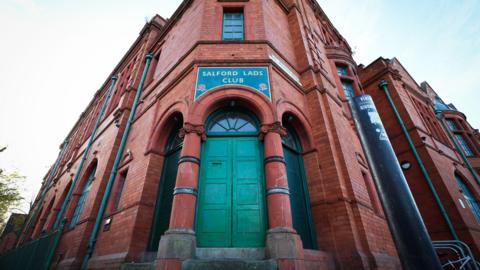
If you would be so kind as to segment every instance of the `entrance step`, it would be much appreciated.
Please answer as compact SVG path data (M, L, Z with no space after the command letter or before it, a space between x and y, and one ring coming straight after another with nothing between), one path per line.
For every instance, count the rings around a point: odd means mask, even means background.
M155 270L155 266L153 262L151 263L125 263L121 265L120 270Z
M217 259L224 260L261 260L265 259L265 248L196 248L196 258L204 260L219 260Z
M212 260L204 260L191 259L185 260L182 264L182 270L277 270L277 264L275 260Z

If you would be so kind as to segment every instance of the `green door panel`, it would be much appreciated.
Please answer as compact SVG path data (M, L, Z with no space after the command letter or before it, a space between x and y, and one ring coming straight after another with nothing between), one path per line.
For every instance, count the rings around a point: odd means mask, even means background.
M203 247L256 247L264 245L265 237L265 210L263 180L263 169L261 161L260 145L256 137L211 137L204 143L202 150L196 226L198 246Z
M200 175L201 177L200 195L198 200L199 210L198 215L197 234L199 246L206 246L217 247L228 246L231 242L231 207L232 205L231 200L232 184L230 180L232 174L230 141L226 138L213 138L206 141L203 150Z
M181 149L178 149L165 157L162 176L160 181L158 195L155 207L154 218L147 251L157 251L160 238L169 227L170 218L173 200L173 193L175 185L178 165Z
M309 196L305 186L305 179L303 175L304 170L303 166L302 157L297 153L284 146L284 156L286 164L286 168L290 194L290 199L292 216L293 226L302 239L303 247L309 249L317 248L314 241L313 224L309 210L310 205L308 205L309 200L308 197Z

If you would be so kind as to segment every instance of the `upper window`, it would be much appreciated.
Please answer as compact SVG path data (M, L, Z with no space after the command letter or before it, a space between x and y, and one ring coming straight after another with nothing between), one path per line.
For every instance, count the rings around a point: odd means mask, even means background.
M465 155L469 157L474 156L474 154L472 150L471 149L463 136L464 135L456 134L455 135L455 136L457 140L465 154Z
M450 130L455 131L453 130L458 130L457 126L454 120L452 119L446 119L446 122L447 124L450 129Z
M222 39L225 40L243 40L244 38L244 16L242 11L226 11L224 12L223 21L223 30Z
M340 76L348 76L348 70L347 66L342 65L338 65L336 66L337 70L337 74Z
M217 115L213 117L208 126L208 133L255 133L258 131L255 120L247 114L235 111L229 112L224 112Z
M471 191L462 178L461 179L458 175L454 175L460 188L463 194L465 200L466 200L478 222L480 222L480 207L479 203Z
M96 164L91 170L87 180L86 181L83 187L82 192L79 198L72 217L71 220L69 227L72 228L76 225L81 214L87 198L90 189L95 175L96 169Z
M355 95L352 82L345 80L341 80L344 93L347 99L349 99L355 96Z

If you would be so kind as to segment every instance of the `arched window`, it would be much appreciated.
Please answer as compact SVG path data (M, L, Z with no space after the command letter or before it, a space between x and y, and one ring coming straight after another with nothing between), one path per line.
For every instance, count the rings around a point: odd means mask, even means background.
M258 132L257 124L254 118L248 114L242 112L234 111L220 111L219 113L215 113L212 117L208 122L207 132L210 134L235 133L254 133Z
M470 206L472 212L476 218L479 223L480 223L480 207L479 203L475 197L470 189L461 177L456 174L455 177L458 184L468 205Z
M86 180L76 206L73 214L71 220L69 227L71 228L75 227L82 212L84 206L95 175L97 165L95 164L90 170L87 180Z

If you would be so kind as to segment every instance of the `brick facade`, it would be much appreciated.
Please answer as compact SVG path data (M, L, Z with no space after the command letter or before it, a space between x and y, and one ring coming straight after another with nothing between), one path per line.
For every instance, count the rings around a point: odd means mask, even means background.
M383 59L365 68L358 69L349 46L314 0L239 1L185 0L168 21L158 16L145 25L137 40L111 73L119 78L66 211L67 225L54 255L52 266L61 269L78 269L86 253L87 245L115 159L145 64L145 55L150 52L153 57L126 144L88 267L92 269L117 269L126 262L154 262L158 269L180 269L182 262L195 256L187 250L175 250L175 244L182 240L195 248L195 223L196 197L192 194L179 193L174 195L169 231L161 238L158 253L151 254L147 249L164 162L168 136L180 120L183 127L180 132L184 141L180 156L188 161L179 163L176 184L177 188L198 189L201 144L207 139L204 124L210 114L235 102L236 106L252 112L260 122L260 139L265 157L283 158L281 137L285 135L282 125L287 118L300 137L314 230L317 250L303 249L301 239L293 230L289 196L281 193L267 196L268 230L266 234L266 257L275 260L280 269L399 269L400 265L392 238L349 110L347 97L342 88L342 80L350 81L355 94L369 93L373 96L399 158L412 159L392 115L380 97L377 80L384 77L393 83L392 90L407 122L415 130L412 134L417 142L430 171L439 180L438 189L463 240L478 250L480 235L472 215L454 205L460 194L451 179L455 170L471 182L469 173L462 164L448 137L437 122L434 135L420 117L411 115L418 110L430 111L429 107L417 109L429 99L400 67L397 75ZM44 185L40 193L47 189L44 199L39 195L35 204L41 214L24 233L24 241L38 237L40 233L51 229L72 182L101 106L111 82L109 78L97 93L68 136L60 166L51 185ZM271 100L251 88L240 86L222 86L193 100L198 68L209 66L268 66L271 90ZM406 175L431 235L435 240L449 238L447 230L435 208L417 170L411 169ZM244 15L244 40L236 41L221 40L224 10L242 10ZM278 161L265 163L265 188L288 188L284 163ZM96 171L87 199L76 226L68 226L89 174L95 165ZM348 75L340 77L336 70L338 65L347 68ZM121 189L121 193L117 208L113 200ZM119 180L122 174L127 176L122 189ZM410 95L410 87L419 93Z

